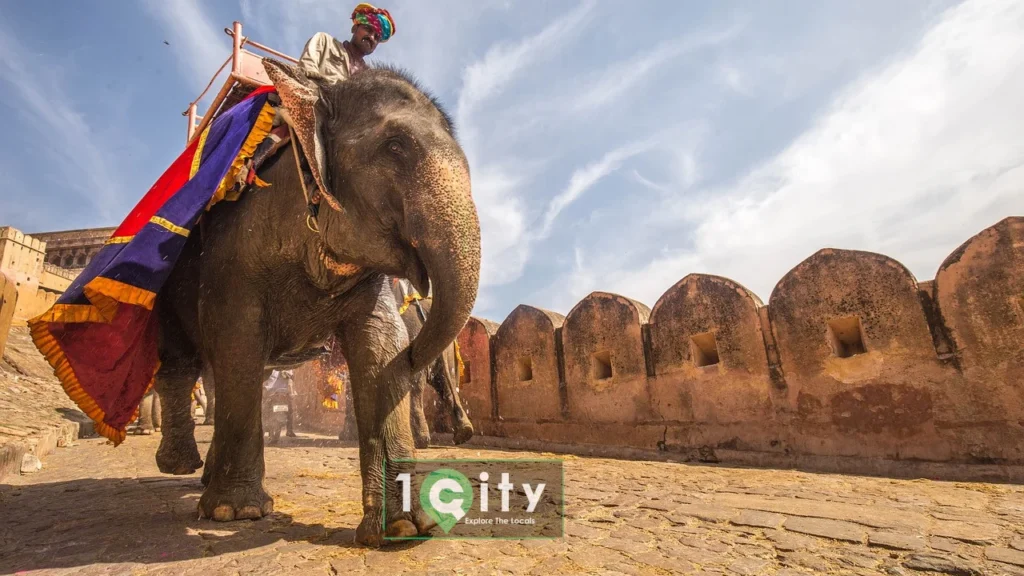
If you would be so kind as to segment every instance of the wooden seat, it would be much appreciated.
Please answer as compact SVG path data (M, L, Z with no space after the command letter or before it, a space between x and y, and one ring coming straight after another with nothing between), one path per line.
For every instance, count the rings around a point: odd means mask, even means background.
M233 38L234 45L232 55L224 63L211 80L209 84L183 114L188 117L188 131L187 142L190 142L221 114L230 109L252 93L257 88L271 83L263 67L262 61L264 57L244 49L243 46L250 46L274 57L293 64L298 64L297 59L267 47L242 36L241 31L241 23L235 22L232 29L225 29L226 33ZM211 103L206 115L199 116L197 104L205 95L214 82L228 64L231 64L231 71L217 94Z

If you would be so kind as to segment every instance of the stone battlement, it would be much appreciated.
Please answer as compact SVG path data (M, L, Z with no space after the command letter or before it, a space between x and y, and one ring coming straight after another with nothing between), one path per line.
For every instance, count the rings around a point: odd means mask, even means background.
M669 450L741 451L787 455L847 456L909 460L1024 464L1024 218L1011 216L969 239L942 263L933 281L918 282L906 267L883 254L824 248L800 263L778 282L766 305L742 285L725 277L690 273L665 292L652 308L618 295L595 291L564 316L524 304L518 307L500 324L472 317L458 338L466 366L461 392L477 429L485 435L540 441Z
M36 252L45 253L46 249L46 242L33 236L24 233L12 227L8 226L0 228L0 241L10 241L27 249Z
M47 259L47 254L51 249L45 235L28 235L10 226L0 228L0 268L13 283L18 294L17 303L4 308L15 307L0 314L0 318L13 318L14 325L23 325L28 319L45 312L68 287L80 271L67 270L50 263Z

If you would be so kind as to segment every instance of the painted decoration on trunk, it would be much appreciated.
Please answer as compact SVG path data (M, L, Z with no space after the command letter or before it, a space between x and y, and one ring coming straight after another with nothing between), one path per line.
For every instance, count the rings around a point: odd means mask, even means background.
M205 210L219 201L236 199L232 189L240 170L270 129L275 111L268 99L274 87L261 87L231 109L221 114L170 166L124 220L100 252L49 310L29 321L33 342L54 369L65 391L94 422L97 431L118 445L125 439L127 425L136 417L141 399L152 386L159 364L157 349L158 320L153 311L157 295L170 274L189 236Z

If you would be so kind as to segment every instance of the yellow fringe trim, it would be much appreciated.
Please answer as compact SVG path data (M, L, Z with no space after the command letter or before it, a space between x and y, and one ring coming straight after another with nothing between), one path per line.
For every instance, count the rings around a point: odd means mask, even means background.
M91 305L85 305L55 304L50 309L38 316L30 320L29 324L42 322L51 323L69 323L102 322L106 321L98 309Z
M29 322L30 332L33 342L53 369L67 395L72 399L81 410L93 420L96 432L109 439L116 446L123 442L126 436L126 431L115 428L104 421L106 415L103 411L82 387L80 382L72 369L66 356L49 329L49 321L37 317ZM153 385L156 373L161 365L158 360L153 376L147 386L146 393ZM137 407L132 419L138 418L138 408Z
M179 226L161 217L153 216L149 222L160 226L172 232L185 237L189 236L189 230Z
M129 243L135 236L115 236L117 237L112 237L105 242L106 245L113 244L120 244Z
M125 439L126 433L105 423L105 414L95 401L82 387L65 354L50 331L49 323L108 323L112 321L119 302L142 306L151 310L155 299L155 293L109 279L100 277L93 280L82 289L93 305L56 304L46 311L28 322L33 342L53 369L67 395L94 421L95 430L118 446ZM160 363L158 359L154 373L147 386L146 393L153 386ZM137 418L139 412L137 407L132 418Z
M210 125L204 130L200 137L195 154L194 155L190 171L189 179L193 178L199 169L204 148L209 133Z
M244 165L252 156L256 148L266 137L272 128L273 119L276 112L275 108L269 102L263 105L253 128L207 206L207 210L217 203L223 200L236 201L241 192L234 190L234 184L238 174Z
M100 312L107 323L112 321L117 311L118 304L121 303L140 306L148 310L152 310L155 302L156 293L104 277L97 277L88 283L83 289L85 295Z

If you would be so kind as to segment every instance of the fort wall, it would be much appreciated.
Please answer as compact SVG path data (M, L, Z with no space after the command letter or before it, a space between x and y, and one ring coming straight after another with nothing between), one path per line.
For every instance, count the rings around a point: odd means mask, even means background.
M13 318L15 324L23 324L28 319L47 310L47 299L46 290L41 290L41 282L44 270L46 243L11 227L2 227L0 231L0 270L4 271L14 282L18 295Z
M0 270L0 357L2 359L14 317L14 313L17 305L18 294L16 285L13 279L6 273Z
M18 293L18 298L11 322L15 325L24 325L26 321L48 310L81 272L87 260L82 256L80 267L68 269L50 261L59 259L53 257L53 247L48 244L47 237L63 243L69 251L76 242L88 244L91 251L89 257L101 247L113 229L103 229L83 230L60 233L26 234L12 227L1 227L0 232L0 269L11 278Z
M473 373L461 390L479 430L488 436L568 444L590 444L711 454L722 451L940 462L1024 464L1024 217L1007 218L967 241L942 263L933 281L919 282L903 264L881 254L824 248L800 263L779 281L766 304L734 280L703 274L690 274L666 291L652 308L616 294L595 291L564 316L527 305L518 306L498 327L478 317L470 320L458 341Z

